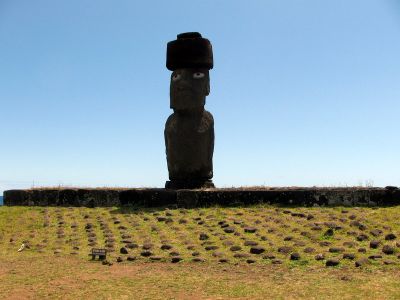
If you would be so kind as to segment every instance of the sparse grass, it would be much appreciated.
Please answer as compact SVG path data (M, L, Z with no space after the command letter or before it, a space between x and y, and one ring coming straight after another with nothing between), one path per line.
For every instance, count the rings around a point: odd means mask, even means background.
M320 186L311 186L307 187L301 186L269 186L265 185L253 186L226 186L214 188L198 188L204 190L210 190L233 191L240 191L244 190L248 191L269 190L365 190L384 189L381 187L375 187L368 182L364 184L360 184L356 186L342 185ZM133 187L115 186L99 186L95 187L85 186L80 186L56 185L54 186L32 186L29 188L25 189L25 191L55 190L67 190L65 189L76 190L82 189L89 190L109 190L120 191L129 190ZM134 189L161 189L156 187L142 186Z
M131 299L134 294L134 299L177 299L240 298L263 299L267 298L348 299L363 299L368 298L395 299L400 297L400 290L397 279L400 274L399 256L400 248L400 207L374 208L348 208L338 207L304 208L287 208L270 206L227 208L218 207L186 209L94 208L21 207L0 207L0 298L70 298ZM115 264L110 267L89 260L88 254L92 247L105 247L107 243L109 251L108 260ZM372 259L360 268L355 267L355 260L381 254L382 258ZM259 254L253 254L249 242L257 243L264 251ZM325 267L325 261L332 258L340 260L338 267ZM146 245L150 247L151 257L145 257L140 254ZM171 251L181 258L180 263L171 263ZM391 245L394 254L383 253L383 245ZM376 249L370 248L370 240L380 240L380 244ZM17 253L22 241L29 245L29 249ZM193 262L193 252L197 252L204 262ZM300 254L300 260L291 260L290 255L295 252ZM342 258L344 253L356 255L354 260ZM325 254L324 260L315 260L315 254ZM246 227L255 227L256 233L247 232ZM129 254L120 254L121 247L126 247ZM385 240L386 234L394 234L394 239ZM201 233L207 234L208 239L199 240ZM231 246L240 246L240 250L232 251ZM162 245L170 245L171 249L161 249ZM285 245L289 251L277 251ZM90 237L95 243L88 246ZM116 262L117 257L122 259L121 263ZM221 263L220 259L226 259L227 263ZM236 257L239 252L244 257ZM255 261L249 265L248 259ZM211 246L217 249L206 250ZM128 256L135 260L127 261ZM158 256L158 261L151 260Z
M76 190L80 189L95 190L114 190L118 191L132 189L128 187L115 187L105 186L97 187L77 186L76 185L72 186L58 185L56 186L40 186L34 187L32 186L31 188L25 189L26 191L43 190L64 190L69 189Z

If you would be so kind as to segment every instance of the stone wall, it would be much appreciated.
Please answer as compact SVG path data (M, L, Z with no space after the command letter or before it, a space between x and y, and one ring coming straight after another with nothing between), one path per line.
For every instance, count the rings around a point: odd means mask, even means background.
M145 189L73 189L69 188L51 189L11 190L4 192L4 205L13 206L75 206L98 207L127 206L157 207L163 206L198 207L217 205L226 206L249 205L262 203L301 206L320 206L333 205L356 206L373 206L400 205L400 190L396 187L387 187L385 188L266 188L214 189L192 190Z

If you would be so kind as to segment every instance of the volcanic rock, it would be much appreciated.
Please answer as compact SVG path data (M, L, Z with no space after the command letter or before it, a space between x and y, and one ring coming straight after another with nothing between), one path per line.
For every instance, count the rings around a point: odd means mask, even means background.
M392 254L394 254L395 250L393 246L389 245L384 245L382 249L382 252L389 255Z
M354 260L356 256L354 255L356 254L350 253L344 253L343 255L343 259L345 259Z
M383 233L382 230L378 229L374 229L370 231L370 234L376 237L382 234Z
M397 238L395 234L391 233L390 233L385 236L385 240L393 240Z
M209 236L208 235L204 233L200 233L199 238L199 240L205 240L209 239Z
M359 241L365 241L369 239L367 235L365 234L362 234L358 235L356 239Z
M334 253L340 253L344 251L344 248L336 247L331 247L330 249L329 247L329 252Z
M291 254L290 257L291 260L299 260L300 258L300 254L296 252L295 252Z
M148 250L145 250L141 252L140 255L144 257L148 257L154 254L152 252Z
M287 254L291 252L292 252L292 247L286 246L282 246L278 248L278 252L282 253Z
M326 261L326 265L327 267L334 266L340 265L338 264L340 263L339 260L335 259L329 259Z
M311 253L315 252L315 249L311 247L308 247L303 250L305 253Z
M255 254L260 254L266 251L265 250L263 247L258 246L254 246L250 248L250 253Z
M246 233L255 233L257 230L257 228L253 227L245 227L244 230Z
M359 259L355 262L355 266L358 267L364 266L368 264L369 264L369 260L366 258L362 258L360 259Z
M172 249L172 246L168 244L163 244L160 248L163 250L168 250Z
M374 240L370 241L370 248L375 249L377 249L379 246L381 242L377 240Z
M256 246L259 244L257 242L249 240L246 240L244 243L245 246Z
M234 252L235 251L239 251L243 249L239 246L235 245L235 246L230 247L230 250Z

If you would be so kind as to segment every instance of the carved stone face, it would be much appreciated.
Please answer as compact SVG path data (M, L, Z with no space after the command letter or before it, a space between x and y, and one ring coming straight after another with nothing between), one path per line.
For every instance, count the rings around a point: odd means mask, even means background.
M176 70L171 74L170 89L170 107L175 110L180 111L188 111L200 109L205 106L205 99L207 95L209 95L210 90L209 77L209 70L205 68L185 68Z

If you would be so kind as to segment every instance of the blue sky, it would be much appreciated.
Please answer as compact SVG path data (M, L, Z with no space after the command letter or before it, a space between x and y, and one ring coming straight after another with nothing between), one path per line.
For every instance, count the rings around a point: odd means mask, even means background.
M287 186L400 185L400 0L342 0L328 1L312 0L214 1L108 1L0 0L0 103L1 115L0 138L0 190L46 185L162 187L168 178L163 135L165 121L172 112L169 108L169 72L165 66L166 43L182 32L199 31L212 42L214 51L214 68L210 73L212 88L205 107L215 116L214 182L221 187L254 185Z

